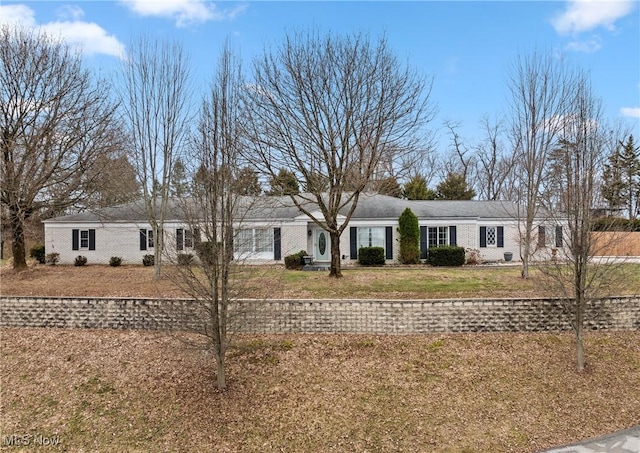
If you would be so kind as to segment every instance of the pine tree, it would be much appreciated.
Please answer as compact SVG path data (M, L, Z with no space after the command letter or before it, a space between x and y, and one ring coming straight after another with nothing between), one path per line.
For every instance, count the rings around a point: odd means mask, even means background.
M624 184L622 174L621 147L619 146L608 156L608 163L605 165L603 173L603 184L601 188L601 192L603 197L607 202L610 210L615 211L622 209L625 205L624 188Z
M457 173L449 173L445 180L442 181L437 187L437 198L447 200L470 200L474 198L476 194L474 190L469 186L463 174Z
M636 218L640 213L640 148L634 144L634 140L631 134L627 141L622 145L622 149L620 155L622 179L624 189L623 194L625 197L626 207L628 212L629 218Z
M432 200L436 198L436 193L432 190L428 188L426 178L419 174L415 174L408 182L404 184L403 191L403 197L409 200Z
M280 169L276 177L270 179L270 191L267 192L267 195L280 195L278 196L296 194L300 193L299 183L295 175L290 171L286 169Z

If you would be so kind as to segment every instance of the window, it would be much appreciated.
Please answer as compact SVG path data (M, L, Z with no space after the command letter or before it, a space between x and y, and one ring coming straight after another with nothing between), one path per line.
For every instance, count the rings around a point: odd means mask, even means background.
M440 226L438 227L428 227L428 244L429 248L433 247L450 245L448 240L449 234L449 226Z
M504 227L500 226L480 226L480 248L494 247L498 247L500 248L504 247Z
M234 246L236 253L242 254L263 253L270 253L274 252L274 233L272 228L257 228L253 229L241 229L236 232L234 240Z
M558 248L563 247L563 229L561 225L557 225L554 227L542 225L538 227L538 232L537 243L539 248L551 246Z
M87 230L80 230L80 249L88 249L89 247L89 231Z
M95 229L87 229L83 230L77 229L72 229L72 250L95 250Z
M194 242L194 233L190 230L184 229L178 228L180 229L176 229L176 249L179 251L187 249L193 248ZM196 237L198 233L196 229Z
M350 259L357 260L358 250L362 247L382 247L385 251L385 259L393 259L393 227L389 226L382 227L350 227Z
M140 229L140 250L146 250L154 248L154 231L150 229Z
M496 227L487 227L486 236L486 246L490 247L496 245Z
M385 247L385 227L358 227L358 241L357 248L368 247Z

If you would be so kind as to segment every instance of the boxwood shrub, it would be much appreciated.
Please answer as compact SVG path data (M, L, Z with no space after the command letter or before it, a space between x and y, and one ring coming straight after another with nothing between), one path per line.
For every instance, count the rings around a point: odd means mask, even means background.
M433 266L462 266L465 262L465 250L463 247L455 246L438 246L440 247L429 248L429 253L427 262Z
M45 246L41 244L38 244L33 246L30 250L30 257L35 259L41 264L45 264L46 260Z
M153 254L145 254L143 257L142 261L144 266L154 266L155 258Z
M284 261L286 269L292 269L299 270L303 268L304 264L303 257L308 255L305 250L302 250L297 253L285 256Z
M385 264L385 252L383 247L361 247L358 251L358 264L365 266L377 266Z
M86 265L87 261L87 257L85 256L79 255L75 258L74 263L74 265L77 266L77 267Z
M177 263L182 266L189 266L193 264L194 262L194 255L190 253L179 253L177 256Z

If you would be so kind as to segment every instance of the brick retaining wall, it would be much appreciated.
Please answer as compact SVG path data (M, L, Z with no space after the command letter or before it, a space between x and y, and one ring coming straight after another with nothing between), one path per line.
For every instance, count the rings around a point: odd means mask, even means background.
M239 333L361 333L394 334L453 332L552 331L571 329L560 299L464 299L445 300L392 301L385 300L243 300L235 302L230 312L230 330ZM0 327L110 328L115 329L194 330L202 329L205 310L198 302L185 299L81 298L16 297L0 296ZM588 305L586 316L586 328L597 330L640 330L640 297L610 297Z

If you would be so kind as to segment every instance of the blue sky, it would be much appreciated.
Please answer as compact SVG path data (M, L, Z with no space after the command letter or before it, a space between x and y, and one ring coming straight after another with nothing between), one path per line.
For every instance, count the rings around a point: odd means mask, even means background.
M176 38L184 44L192 58L196 87L204 89L213 72L221 48L226 38L243 57L245 68L249 68L251 59L273 44L280 42L286 31L313 28L334 33L369 32L373 38L386 32L390 46L398 57L426 75L434 78L432 97L438 108L438 114L431 126L439 131L439 150L445 150L449 143L442 125L446 120L462 124L459 131L469 148L483 135L478 123L484 114L493 117L505 112L508 102L507 78L510 65L519 54L526 54L537 48L563 55L570 62L590 72L594 91L604 102L607 119L628 125L636 136L640 136L640 4L637 0L611 1L512 1L334 2L279 2L261 1L245 2L180 0L72 1L2 1L0 5L0 22L20 22L26 26L43 28L55 35L59 34L70 43L82 46L86 63L107 75L116 68L131 39L142 33L152 36Z

